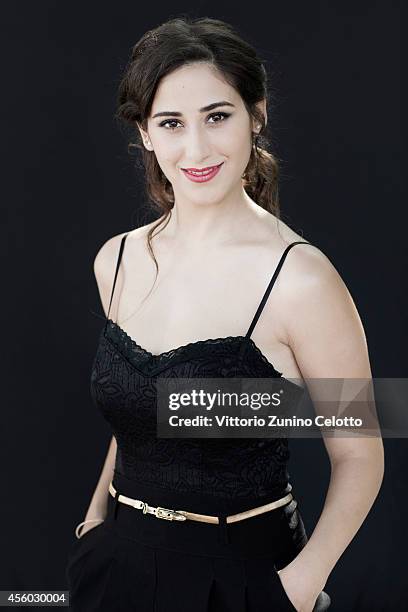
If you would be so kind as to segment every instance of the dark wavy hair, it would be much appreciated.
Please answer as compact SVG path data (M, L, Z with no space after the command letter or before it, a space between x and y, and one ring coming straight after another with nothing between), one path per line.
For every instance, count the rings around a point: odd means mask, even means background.
M249 161L243 175L243 185L247 193L258 205L279 217L278 188L279 168L277 158L267 150L269 142L265 135L266 128L264 115L255 104L265 99L269 102L267 74L264 65L253 47L242 39L231 25L220 20L209 18L192 18L182 15L169 20L155 28L146 32L134 46L118 88L116 118L133 127L137 142L128 144L128 150L132 147L140 150L145 173L147 194L155 209L162 213L158 221L150 228L147 238L148 249L155 262L157 277L158 267L151 244L154 230L163 224L162 230L169 221L174 203L174 194L171 184L161 170L153 151L149 151L144 147L137 124L147 131L147 124L156 90L162 78L181 66L198 62L211 64L221 73L223 77L240 95L249 115L261 125L260 134L253 133L253 144Z

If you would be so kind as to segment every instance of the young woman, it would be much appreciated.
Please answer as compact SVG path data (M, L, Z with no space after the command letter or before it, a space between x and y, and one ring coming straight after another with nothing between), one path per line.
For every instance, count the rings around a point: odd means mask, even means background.
M167 439L156 436L157 377L346 378L371 378L364 330L350 294L328 258L279 219L276 160L266 148L267 100L267 74L256 52L228 25L218 20L176 18L145 34L135 46L120 86L118 116L130 124L140 141L149 195L161 213L157 221L109 239L97 253L94 269L106 317L92 370L91 390L94 401L112 428L113 436L102 473L83 522L79 526L66 570L73 611L105 610L111 612L272 612L282 610L319 611L328 609L331 597L323 590L331 571L363 522L378 493L383 475L383 449L380 438L330 437L324 439L332 468L330 484L319 521L308 540L287 469L289 455L287 438L239 439Z

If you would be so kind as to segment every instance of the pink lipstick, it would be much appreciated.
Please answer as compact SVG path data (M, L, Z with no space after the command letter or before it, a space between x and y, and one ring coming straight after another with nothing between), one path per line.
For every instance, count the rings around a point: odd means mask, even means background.
M182 169L187 178L194 182L205 182L210 180L216 176L220 169L223 163L223 162L217 166L213 166L199 169L193 168Z

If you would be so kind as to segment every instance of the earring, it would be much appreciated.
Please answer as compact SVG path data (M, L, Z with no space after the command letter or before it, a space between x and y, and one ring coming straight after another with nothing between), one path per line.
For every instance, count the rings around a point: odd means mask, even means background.
M261 128L261 126L262 125L258 124L254 127L256 128L255 131L252 132L253 138L254 138L259 135L259 132Z

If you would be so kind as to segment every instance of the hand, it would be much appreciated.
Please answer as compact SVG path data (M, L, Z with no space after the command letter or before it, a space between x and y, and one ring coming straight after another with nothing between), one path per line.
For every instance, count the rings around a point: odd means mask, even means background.
M78 539L81 539L82 536L91 529L97 526L98 526L104 522L105 518L99 518L95 519L87 519L83 521L77 525L75 530L75 534Z
M89 531L99 526L101 523L93 523L84 525L83 526L80 533L80 539Z
M298 612L312 612L317 598L319 594L324 588L326 581L317 570L312 567L295 558L291 563L280 570L278 570L278 574L284 589L289 599Z

